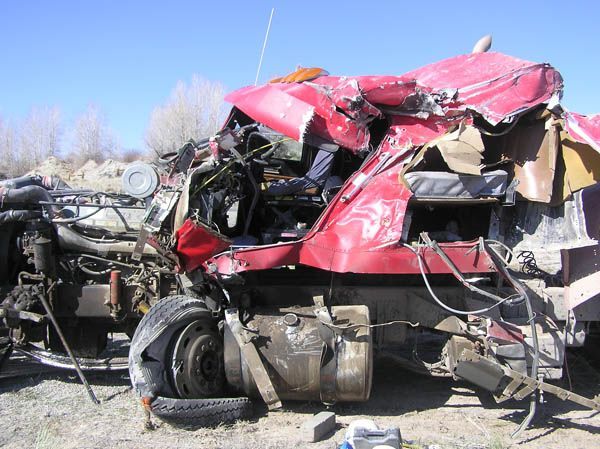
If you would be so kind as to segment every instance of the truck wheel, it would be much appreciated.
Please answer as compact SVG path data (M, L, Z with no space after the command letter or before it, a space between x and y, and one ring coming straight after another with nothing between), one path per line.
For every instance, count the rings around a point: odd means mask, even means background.
M141 398L150 398L152 411L158 418L176 425L201 427L230 422L249 416L252 403L246 398L223 398L225 387L225 379L223 355L223 342L211 313L202 300L182 295L165 297L152 307L139 324L132 339L129 356L129 368L132 385Z

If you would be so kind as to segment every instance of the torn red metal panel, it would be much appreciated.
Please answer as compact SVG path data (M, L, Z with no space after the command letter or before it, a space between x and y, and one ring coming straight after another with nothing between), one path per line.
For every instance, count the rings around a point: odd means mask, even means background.
M483 115L490 123L495 124L514 114L522 112L549 100L562 89L562 77L548 64L536 64L498 53L480 53L459 56L435 63L401 76L372 76L350 77L321 76L309 82L299 83L276 83L263 86L243 88L228 95L226 99L250 116L270 127L300 141L306 132L311 132L335 142L344 147L355 151L367 148L369 142L368 121L381 114L382 106L402 106L411 99L415 101L429 101L432 106L438 106L436 114L443 109L448 118L472 109ZM406 139L417 140L408 134Z
M600 152L600 114L588 116L571 112L565 112L564 115L566 128L572 138L578 142L587 144L593 147L595 150Z
M305 128L314 114L314 106L302 101L293 98L273 85L265 85L263 86L242 88L226 96L226 100L236 105L236 107L260 122L296 140L302 140Z
M415 147L423 145L444 134L453 126L459 124L462 118L453 118L449 119L445 118L433 117L424 120L408 116L391 116L388 130L382 142L381 151L390 151Z
M288 265L302 264L336 272L348 272L372 274L421 274L415 254L409 249L398 245L368 250L356 250L341 252L331 248L323 248L309 240L239 250L218 255L208 261L209 271L212 266L220 275L229 275L243 272L261 270ZM487 254L472 249L478 245L478 242L442 243L440 246L462 273L483 273L495 271L491 260ZM426 272L450 274L448 266L431 249L423 249L423 258Z
M382 116L381 111L369 102L364 95L364 90L362 84L360 86L357 78L342 79L333 77L323 77L316 80L311 84L314 88L325 92L328 97L336 107L343 111L349 116L355 120L368 121L373 118ZM318 82L320 79L324 80L326 84Z
M336 106L323 90L312 87L308 84L295 83L291 84L276 83L262 86L245 88L234 92L226 96L226 100L233 103L241 110L258 121L296 140L303 141L305 135L309 132L334 142L341 146L356 151L364 149L368 146L369 138L367 123L353 120L337 111Z
M414 94L419 86L416 80L404 76L400 76L382 75L384 76L368 76L346 77L327 76L318 78L310 83L314 85L324 86L328 88L329 95L335 103L345 111L349 111L359 106L361 101L366 101L373 105L400 106L408 96ZM428 87L420 86L422 91L429 91ZM349 103L345 103L344 99L350 99L354 101Z
M294 139L301 140L310 132L354 151L368 148L370 136L367 125L375 118L385 115L390 122L390 127L380 146L368 162L348 180L306 237L298 242L257 249L238 250L232 256L222 255L213 260L223 274L299 263L337 272L384 273L419 273L415 257L409 250L397 245L401 237L407 203L412 194L400 183L399 176L405 159L411 156L414 149L446 133L461 120L471 121L471 111L476 111L493 124L547 102L562 89L562 77L548 64L537 64L497 53L481 53L460 56L439 62L400 76L374 76L352 77L321 76L308 82L272 84L241 89L227 96L227 100L256 120ZM453 262L464 272L494 271L487 255L466 255L464 250L451 245L446 249ZM427 252L428 269L436 273L447 273L449 268Z
M367 148L369 142L368 123L373 119L383 114L373 103L392 106L401 106L407 98L416 93L426 95L424 87L418 88L416 82L402 77L391 76L341 77L322 76L310 82L298 83L273 83L256 87L247 87L236 91L226 96L226 100L232 103L242 111L268 126L297 140L303 140L304 135L309 132L334 142L345 148L357 151Z
M407 73L403 76L415 78L419 83L437 91L443 89L457 89L458 92L452 109L465 110L473 110L481 114L492 124L496 124L510 116L527 110L548 101L562 90L563 84L561 75L548 64L534 63L499 53L489 52L456 56Z
M196 223L190 219L186 219L182 226L177 230L176 235L177 242L176 247L176 252L179 258L180 263L185 271L192 271L199 267L210 257L224 250L230 246L232 242L225 237L213 231L201 223Z

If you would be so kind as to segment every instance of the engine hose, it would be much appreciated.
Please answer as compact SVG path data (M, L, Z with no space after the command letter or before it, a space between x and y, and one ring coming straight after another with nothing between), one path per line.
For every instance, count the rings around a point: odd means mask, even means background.
M56 176L45 176L35 175L33 176L24 176L10 179L0 182L0 186L13 189L18 189L32 185L41 187L52 190L59 190L70 189L69 185L65 183L62 179Z
M19 188L14 188L0 187L0 206L6 203L9 204L30 204L35 205L42 201L52 202L52 198L49 192L45 188L35 185L31 185ZM53 218L57 214L56 207L52 206L47 206L49 213Z
M42 216L41 212L36 210L9 210L4 212L0 212L0 225L11 222L25 221L39 218Z
M104 209L99 207L95 209L95 210L84 216L77 216L70 218L63 218L53 219L52 221L53 223L70 224L85 220L95 215L102 210Z
M108 274L114 269L112 268L108 268L104 270L99 271L95 271L86 267L85 265L79 264L77 267L86 274L93 276L100 276Z

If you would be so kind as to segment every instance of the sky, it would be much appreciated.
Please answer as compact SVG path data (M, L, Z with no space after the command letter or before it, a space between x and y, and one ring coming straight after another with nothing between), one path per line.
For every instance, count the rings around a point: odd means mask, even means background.
M300 1L111 1L15 1L3 0L0 4L0 117L17 120L24 117L33 106L58 106L65 122L73 121L91 102L101 108L123 148L144 148L144 135L152 109L165 102L178 80L189 82L194 74L222 83L231 90L253 83L271 8L275 11L259 80L263 82L292 71L299 65L306 67L319 66L336 75L400 74L435 61L470 51L477 40L485 34L493 34L493 50L536 62L549 62L561 72L565 81L563 105L572 110L588 114L600 111L598 82L600 70L600 2L590 0L496 1Z

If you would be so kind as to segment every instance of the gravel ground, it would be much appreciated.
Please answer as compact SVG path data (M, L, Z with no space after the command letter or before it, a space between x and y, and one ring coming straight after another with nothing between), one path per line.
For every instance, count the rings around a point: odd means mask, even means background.
M319 449L334 449L342 442L345 429L353 419L371 418L382 427L399 426L404 438L421 448L436 444L440 448L485 448L496 449L512 447L537 448L600 448L600 414L548 396L531 428L523 433L518 440L511 440L510 434L524 417L525 402L497 405L487 393L474 390L468 385L447 380L421 377L384 362L377 365L371 400L364 404L339 404L332 409L337 413L338 428L326 441L310 444L301 442L300 424L313 414L325 409L322 405L305 403L287 403L285 411L266 413L259 406L254 420L216 428L191 431L177 429L154 419L156 430L144 430L144 414L130 387L127 373L94 375L88 377L102 405L96 406L91 403L76 376L63 372L0 380L0 446L10 448L218 448L237 449L305 447ZM570 360L573 389L588 396L597 395L600 389L600 374L581 358L572 356Z

